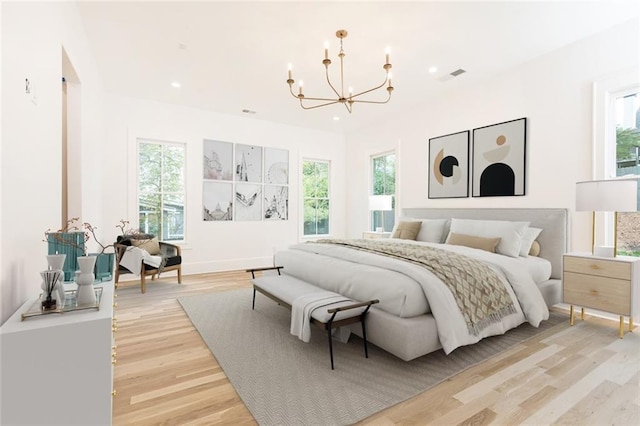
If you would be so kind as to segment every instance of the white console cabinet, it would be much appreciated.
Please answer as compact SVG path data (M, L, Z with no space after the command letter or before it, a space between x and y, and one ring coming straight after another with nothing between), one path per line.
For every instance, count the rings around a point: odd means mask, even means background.
M0 407L0 425L111 425L113 374L112 354L113 340L112 336L114 287L110 281L95 285L103 288L99 310L92 309L51 314L21 319L21 314L29 308L37 298L30 299L0 327L0 366L1 370Z

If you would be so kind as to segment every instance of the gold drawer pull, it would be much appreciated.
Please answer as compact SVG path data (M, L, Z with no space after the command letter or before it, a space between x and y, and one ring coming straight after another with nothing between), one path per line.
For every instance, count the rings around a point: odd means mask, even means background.
M114 304L113 302L113 307L116 308L118 307L118 303L116 301Z
M590 290L590 294L594 296L597 296L598 295L598 291L596 290Z
M115 397L117 394L116 390L114 389L111 394Z
M113 359L112 362L113 365L116 365L117 364L117 360L115 359Z
M590 268L595 270L600 269L602 269L596 264L590 264L589 266Z

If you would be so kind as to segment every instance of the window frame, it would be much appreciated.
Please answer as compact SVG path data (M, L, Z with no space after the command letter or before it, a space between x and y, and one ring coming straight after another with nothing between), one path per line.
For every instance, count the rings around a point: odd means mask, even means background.
M616 163L617 159L616 148L617 140L616 133L615 102L617 98L640 91L640 71L635 69L629 69L611 75L595 81L593 85L593 97L594 101L593 112L593 149L592 180L622 178L616 176ZM596 212L595 234L596 238L595 246L613 246L614 238L614 220L615 214L611 212ZM626 175L625 178L636 178L640 179L640 175Z
M332 224L332 204L331 200L332 174L331 169L332 165L332 161L328 159L324 159L307 157L303 157L300 163L300 188L301 200L300 207L301 213L300 228L300 239L305 240L323 238L331 236ZM329 232L326 234L305 234L305 224L304 215L305 203L307 199L324 200L326 199L328 203L328 226ZM327 164L327 197L325 198L311 197L307 198L304 189L304 166L306 162L321 163ZM316 216L316 232L317 230L317 214Z
M398 155L395 149L386 151L370 155L369 163L369 176L370 180L369 187L369 195L392 195L392 207L391 214L393 218L393 226L389 229L384 228L384 222L383 225L383 232L390 232L395 226L395 221L397 202L396 196L397 192L398 170ZM385 190L383 194L375 194L375 172L374 161L379 158L391 156L390 155L394 156L394 193L386 193L386 184L385 186ZM369 231L375 231L376 229L375 212L369 210Z
M187 239L187 148L187 144L183 142L179 142L155 139L156 138L136 137L135 152L136 181L135 202L135 215L138 230L141 226L140 219L140 197L142 193L140 189L140 173L141 167L140 162L141 144L148 144L161 145L163 148L163 159L164 157L164 147L169 146L182 148L183 152L183 164L182 171L183 189L181 193L175 192L170 192L167 194L181 194L183 199L183 235L181 239L169 239L165 240L163 237L163 218L161 209L160 228L159 235L156 235L159 241L165 241L174 244L184 244ZM161 190L160 195L161 203L164 198L165 192ZM163 174L161 171L161 178Z

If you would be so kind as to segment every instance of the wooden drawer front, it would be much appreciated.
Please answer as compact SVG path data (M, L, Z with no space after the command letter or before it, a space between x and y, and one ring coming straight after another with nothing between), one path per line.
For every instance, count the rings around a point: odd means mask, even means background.
M631 299L630 294L631 282L627 280L622 280L595 276L570 272L563 273L563 301L566 303L600 310L621 315L630 315L630 309Z
M631 280L631 264L627 262L612 261L606 260L595 259L584 257L580 257L564 256L564 271L568 271L572 272L627 280Z

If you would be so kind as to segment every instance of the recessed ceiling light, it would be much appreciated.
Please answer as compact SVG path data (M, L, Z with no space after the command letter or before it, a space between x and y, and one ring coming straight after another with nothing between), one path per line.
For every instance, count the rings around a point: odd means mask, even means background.
M175 81L171 83L171 86L175 88L180 88L181 86L181 84L179 82Z
M437 70L437 67L433 66L429 68L428 71L429 73L433 73L437 72L438 68Z
M340 117L336 116L334 116L333 119L335 121L339 121L340 119Z

